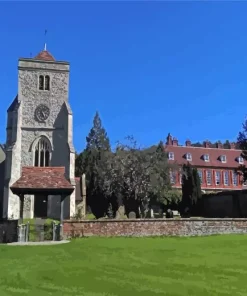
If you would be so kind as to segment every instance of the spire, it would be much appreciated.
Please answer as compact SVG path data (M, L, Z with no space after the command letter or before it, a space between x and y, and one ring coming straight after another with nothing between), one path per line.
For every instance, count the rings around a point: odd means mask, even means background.
M55 59L52 55L51 53L46 50L42 50L34 59L38 60L47 61L55 61Z
M44 47L44 51L47 51L47 45L46 41L47 29L46 29L44 34L45 36L44 40L45 39Z
M45 30L44 35L45 36L44 41L45 41L44 44L44 48L39 54L34 57L34 59L42 61L55 61L55 59L49 51L47 51L47 45L46 40L47 30Z

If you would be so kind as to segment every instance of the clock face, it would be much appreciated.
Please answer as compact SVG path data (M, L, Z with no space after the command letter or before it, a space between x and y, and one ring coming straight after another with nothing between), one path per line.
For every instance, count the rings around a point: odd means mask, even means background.
M49 116L50 115L50 111L48 107L46 105L42 104L38 106L35 111L35 115L36 119L40 122L44 122Z

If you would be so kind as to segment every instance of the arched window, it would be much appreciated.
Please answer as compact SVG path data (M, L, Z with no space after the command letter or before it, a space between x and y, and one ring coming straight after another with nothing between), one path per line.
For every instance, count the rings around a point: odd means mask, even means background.
M45 90L50 90L50 78L47 74L45 77Z
M39 90L43 90L44 88L44 76L40 75L39 78Z
M50 146L49 140L45 137L41 137L39 141L37 143L35 147L34 156L34 165L37 166L44 167L50 166L51 144Z

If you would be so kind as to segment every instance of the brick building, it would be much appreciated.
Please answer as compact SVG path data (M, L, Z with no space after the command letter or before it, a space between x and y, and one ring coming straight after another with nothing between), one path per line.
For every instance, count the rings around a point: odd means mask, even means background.
M231 143L231 149L224 149L221 143L217 143L217 148L211 148L209 142L205 141L203 147L193 147L190 140L186 141L184 146L178 145L178 140L169 134L166 141L165 149L168 154L168 161L172 164L176 164L180 167L184 164L189 163L194 167L196 167L201 180L201 186L202 190L222 191L225 190L239 190L247 188L247 183L243 183L240 175L235 172L235 171L240 165L247 164L241 156L242 151L235 148L235 144ZM171 172L171 182L174 188L181 188L182 184L182 176L180 169Z

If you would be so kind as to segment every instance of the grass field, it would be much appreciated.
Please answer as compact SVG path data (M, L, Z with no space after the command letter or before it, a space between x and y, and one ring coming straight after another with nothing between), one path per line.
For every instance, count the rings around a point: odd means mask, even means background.
M194 295L199 296L212 295L247 295L247 236L242 235L219 236L186 238L91 238L75 240L68 244L53 246L0 246L0 295L28 295L37 296L41 295L74 296L100 296L113 295L130 296L143 295L147 296L154 295Z

